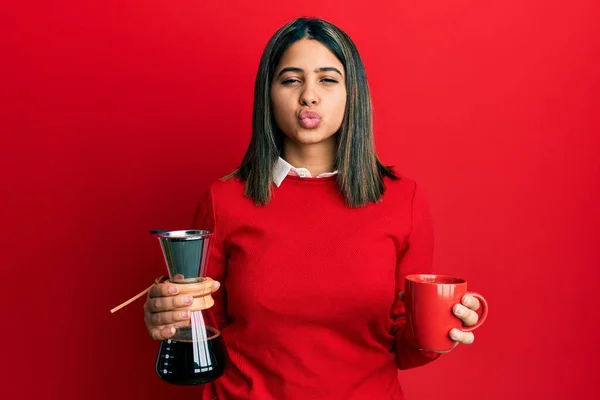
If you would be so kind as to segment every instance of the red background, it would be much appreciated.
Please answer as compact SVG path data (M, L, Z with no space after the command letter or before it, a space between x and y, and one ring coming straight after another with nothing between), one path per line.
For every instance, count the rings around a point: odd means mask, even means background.
M182 1L64 1L4 4L0 16L1 127L3 287L3 398L127 399L194 398L195 388L177 388L161 383L152 370L158 345L145 335L141 300L111 316L108 310L148 286L164 269L157 242L146 233L151 228L187 228L199 193L208 183L232 170L240 160L250 137L253 82L262 50L275 29L298 15L315 15L337 23L353 37L364 59L373 94L378 151L385 163L394 163L426 188L436 222L437 236L436 270L468 278L470 288L486 295L491 307L489 321L478 331L475 345L462 347L427 367L399 373L409 399L593 399L597 395L598 311L600 194L599 7L596 0L483 2L474 0L441 0L372 2L306 1L298 5L282 1L222 2Z

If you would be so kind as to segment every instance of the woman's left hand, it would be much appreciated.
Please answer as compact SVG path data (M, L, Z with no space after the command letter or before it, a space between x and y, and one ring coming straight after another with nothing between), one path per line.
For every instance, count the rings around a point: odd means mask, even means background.
M470 326L475 325L478 321L479 317L476 311L480 308L480 303L478 299L467 294L461 299L461 304L455 304L452 310L454 315L462 321L465 326ZM452 329L449 333L450 338L456 342L462 344L471 345L474 341L474 332L464 332L459 329Z

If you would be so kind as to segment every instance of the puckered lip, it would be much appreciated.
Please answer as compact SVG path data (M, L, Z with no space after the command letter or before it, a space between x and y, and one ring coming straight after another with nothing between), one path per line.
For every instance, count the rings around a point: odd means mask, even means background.
M304 118L313 119L321 119L321 115L318 112L309 110L302 110L298 116L299 119L306 119Z

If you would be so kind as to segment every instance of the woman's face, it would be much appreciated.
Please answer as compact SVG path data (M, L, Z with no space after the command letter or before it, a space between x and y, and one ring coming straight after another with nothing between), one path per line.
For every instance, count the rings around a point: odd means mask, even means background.
M302 39L291 45L283 55L279 64L276 68L271 88L271 100L276 124L290 142L296 145L307 145L330 141L336 141L334 135L339 129L343 121L346 103L345 71L342 64L328 48L317 40Z

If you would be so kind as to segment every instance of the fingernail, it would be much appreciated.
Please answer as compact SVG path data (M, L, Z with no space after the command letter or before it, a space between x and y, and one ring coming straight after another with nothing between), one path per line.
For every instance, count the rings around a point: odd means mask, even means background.
M171 335L175 334L175 328L173 327L172 326L169 330L169 331Z
M457 338L458 340L459 335L458 331L454 330L451 333L451 337L456 340Z
M183 300L184 304L192 304L193 300L194 299L190 296L185 296Z
M170 287L169 285L168 292L171 294L177 294L178 290L179 289L175 286L171 285Z
M188 311L183 311L181 312L180 313L180 317L183 318L188 318L189 314Z
M459 305L456 306L454 311L456 315L460 315L463 314L463 308Z
M465 297L463 300L463 304L467 306L469 306L471 303L471 301L469 297Z

